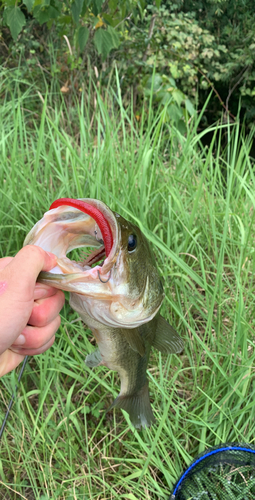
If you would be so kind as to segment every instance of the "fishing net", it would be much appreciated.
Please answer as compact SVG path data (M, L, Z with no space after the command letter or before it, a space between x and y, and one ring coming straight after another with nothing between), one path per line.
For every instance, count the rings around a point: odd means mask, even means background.
M241 445L231 444L212 449L196 459L183 474L176 484L172 495L168 500L255 500L255 448L248 445Z

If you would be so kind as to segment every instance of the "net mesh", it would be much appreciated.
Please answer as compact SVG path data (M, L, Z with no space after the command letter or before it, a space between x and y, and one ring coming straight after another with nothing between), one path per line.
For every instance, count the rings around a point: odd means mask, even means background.
M247 446L228 445L228 448L214 449L195 460L180 479L175 487L174 493L169 500L255 500L255 449Z

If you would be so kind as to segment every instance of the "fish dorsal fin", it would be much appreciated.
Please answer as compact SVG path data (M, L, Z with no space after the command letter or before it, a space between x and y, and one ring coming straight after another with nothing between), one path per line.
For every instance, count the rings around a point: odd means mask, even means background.
M182 351L184 347L184 343L180 337L171 325L160 315L157 315L157 321L156 330L154 338L152 342L152 346L157 349L163 353L171 354L174 353L178 353Z
M122 332L126 340L134 351L137 352L143 357L145 354L146 349L145 348L145 344L143 339L137 327L133 329L122 329Z

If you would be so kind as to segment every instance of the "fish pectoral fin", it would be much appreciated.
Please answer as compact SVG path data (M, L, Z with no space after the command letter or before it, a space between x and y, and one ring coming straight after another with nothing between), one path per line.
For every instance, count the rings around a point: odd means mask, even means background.
M103 362L101 354L98 348L95 351L87 355L85 359L85 363L89 368L93 368L103 364Z
M155 422L155 418L153 414L149 398L148 380L143 387L137 393L129 395L119 395L114 401L107 411L109 411L113 408L120 408L126 411L129 415L132 423L134 427L138 429L148 427Z
M137 327L133 329L122 329L122 331L123 335L130 346L134 351L139 353L142 357L145 355L145 350L146 352L144 340L141 335Z
M157 349L163 353L171 354L172 353L177 353L181 352L184 348L184 343L180 337L171 325L160 315L157 317L157 321L156 332L152 344L153 347Z

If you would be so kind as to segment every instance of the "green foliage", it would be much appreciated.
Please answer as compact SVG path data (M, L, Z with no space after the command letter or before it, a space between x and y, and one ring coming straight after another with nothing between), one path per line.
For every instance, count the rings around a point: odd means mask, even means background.
M22 68L2 69L0 76L0 120L1 150L0 189L1 235L0 256L13 255L21 248L26 234L56 198L67 196L99 198L127 219L139 225L148 238L156 255L166 294L162 312L186 342L184 352L177 356L165 356L155 351L151 354L148 372L151 400L157 421L155 426L140 432L132 428L127 413L119 411L105 413L105 409L118 394L120 380L103 366L90 370L84 363L85 356L95 348L92 336L66 302L62 314L62 322L53 346L43 354L30 357L2 438L0 463L2 496L7 499L14 498L62 500L167 500L179 475L197 454L212 446L227 442L254 442L255 428L254 340L255 318L255 257L254 240L255 224L254 163L250 154L253 135L244 138L238 124L215 126L199 132L202 113L188 123L185 137L166 119L167 105L153 106L152 99L143 103L140 121L136 121L131 101L123 104L120 86L103 94L88 79L83 93L64 96L49 87L42 88L20 76ZM0 422L2 422L15 382L14 373L1 378ZM204 148L200 140L209 133L211 148ZM226 150L219 150L221 135L226 135Z
M225 71L220 69L220 61L222 54L227 51L226 46L218 44L214 36L206 29L201 28L192 14L180 12L169 12L168 6L162 5L159 12L160 15L156 15L156 9L152 7L148 9L145 15L145 23L149 27L153 16L156 16L154 28L152 36L149 45L147 39L148 33L148 29L138 35L136 27L133 27L128 35L129 43L129 48L126 58L133 59L137 50L137 41L143 49L138 56L138 62L140 59L141 71L147 72L155 66L158 73L163 74L174 79L178 82L178 86L181 86L183 92L195 97L198 84L201 83L203 88L208 86L207 81L200 77L203 72L207 75L210 67L209 75L213 77L213 72ZM143 56L146 50L146 57Z
M223 111L233 119L237 113L239 104L239 98L242 97L242 106L248 109L248 117L250 121L255 113L254 97L255 75L255 54L254 34L255 16L254 3L250 0L225 1L203 0L196 2L192 0L177 1L164 0L158 9L153 5L147 4L143 12L142 21L131 24L123 35L123 49L119 63L125 70L125 80L129 85L135 82L142 84L146 75L151 75L153 68L163 77L174 79L177 87L191 100L199 99L201 105L210 92L215 89L210 111L204 118L213 121L220 116Z
M164 121L173 124L178 129L180 133L185 134L187 131L187 124L190 117L195 115L195 110L192 103L181 90L177 88L175 80L171 77L168 77L157 73L151 77L146 77L142 88L145 98L150 98L153 94L153 100L158 107L165 109L165 114Z
M23 0L23 4L26 6L29 13L31 12L34 4L34 0Z
M39 23L40 24L48 23L59 18L61 14L61 8L62 2L56 0L50 4L50 0L35 0L34 6L32 11L35 18Z
M119 44L119 38L115 30L110 25L107 30L97 29L93 40L99 54L101 54L104 60L113 48L117 48Z
M79 22L79 18L82 11L83 5L83 0L75 0L71 5L71 10L74 21L77 25Z
M234 113L236 113L239 103L240 96L242 98L242 107L247 110L247 117L249 121L254 120L255 114L254 96L255 78L255 52L254 35L255 17L254 0L237 0L233 1L223 0L220 2L216 0L202 0L195 2L192 0L184 0L183 5L184 13L192 12L195 20L202 29L208 30L213 37L220 51L220 59L212 58L211 65L207 64L205 68L208 76L215 86L218 89L227 105L234 108ZM205 82L204 87L209 86Z
M88 28L84 26L80 26L78 30L77 31L77 39L78 45L81 51L83 51L88 40L89 36L89 30Z
M51 0L26 0L26 2L9 0L2 0L1 2L4 7L4 21L10 29L12 37L16 41L22 29L26 24L26 17L24 13L24 8L41 25L46 24L50 29L54 22L60 35L72 33L73 39L76 40L78 50L83 51L89 39L93 39L95 47L104 60L112 50L118 47L120 43L118 33L115 26L123 21L127 7L133 2L118 2L118 9L116 1L109 2L106 10L102 0L74 0L71 4L67 1Z
M192 106L196 102L201 106L213 88L213 98L210 103L210 108L203 118L205 122L213 122L220 117L224 110L226 120L229 115L234 121L242 98L242 111L247 110L247 121L252 125L255 115L254 92L255 84L255 50L254 36L255 14L253 0L236 0L230 2L226 0L200 0L196 2L192 0L165 0L148 3L144 1L126 0L104 2L100 0L25 0L0 0L3 11L3 22L9 27L12 37L17 43L5 42L12 54L22 52L22 47L29 47L31 34L30 25L37 33L41 52L42 40L45 34L53 34L56 47L62 47L61 57L63 60L63 34L67 37L71 48L68 63L70 70L86 70L84 60L90 58L92 67L96 67L101 84L106 86L113 67L117 64L121 78L122 94L128 98L133 92L133 104L139 116L143 99L150 99L147 90L147 82L152 76L154 70L162 79L160 92L156 92L153 98L155 107L171 97L172 114L175 125L185 130L184 124L193 113ZM80 81L77 87L82 87ZM71 78L68 74L66 81ZM77 73L74 78L78 80Z
M16 41L20 32L25 24L26 23L25 16L21 10L20 8L15 5L11 6L9 6L5 8L4 15L4 19L9 27L13 38Z

